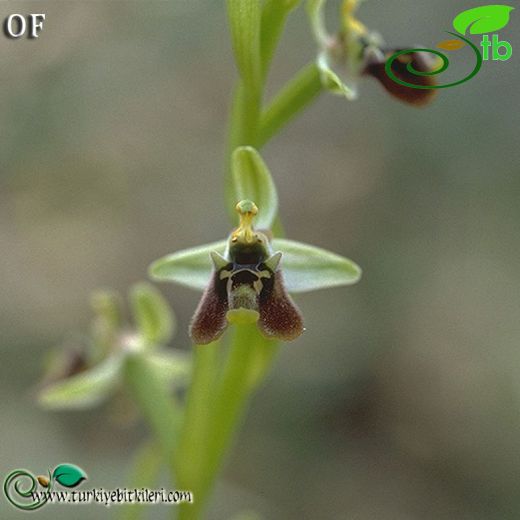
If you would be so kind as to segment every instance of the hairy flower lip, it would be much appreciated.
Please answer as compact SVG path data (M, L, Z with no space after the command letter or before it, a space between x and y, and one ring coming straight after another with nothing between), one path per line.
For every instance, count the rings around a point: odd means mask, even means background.
M304 330L300 313L288 293L303 292L326 288L349 285L357 282L361 276L361 269L352 261L326 250L291 240L275 238L270 240L271 232L250 230L256 242L233 240L238 230L233 231L227 240L180 251L157 260L150 267L150 276L156 280L175 282L204 292L190 326L191 336L195 344L210 343L220 336L239 313L226 313L242 308L259 312L259 329L266 336L286 340L294 339ZM238 229L249 226L250 222L240 222Z
M389 50L385 50L383 57L379 59L373 59L367 63L363 73L377 79L389 94L401 101L414 106L423 106L428 104L433 100L437 93L435 89L416 89L398 84L389 77L385 69L387 59L395 53L406 49L406 47ZM394 61L392 65L393 72L401 79L410 83L422 86L432 86L437 84L436 80L434 76L415 75L408 70L409 65L419 72L431 72L438 68L438 64L431 56L424 52L411 52L408 54L404 54Z
M154 261L149 268L150 277L159 281L175 282L204 292L190 324L190 336L195 344L206 344L214 341L223 334L230 322L243 319L257 322L259 331L266 337L290 341L300 335L304 330L302 317L289 293L300 292L353 284L359 280L362 270L353 262L327 250L287 239L273 238L270 230L276 223L278 212L278 197L274 182L267 166L258 152L250 146L240 146L231 153L231 170L232 184L229 189L234 198L229 201L239 216L239 224L225 240L176 252Z
M195 344L206 344L214 341L223 334L229 323L256 323L261 333L266 337L287 340L294 339L303 332L303 320L299 310L285 289L280 264L282 253L278 252L273 254L271 245L266 236L254 229L253 220L258 212L256 204L249 200L242 200L235 206L240 218L239 226L231 233L223 257L217 251L210 254L214 264L212 274L190 324L190 335Z

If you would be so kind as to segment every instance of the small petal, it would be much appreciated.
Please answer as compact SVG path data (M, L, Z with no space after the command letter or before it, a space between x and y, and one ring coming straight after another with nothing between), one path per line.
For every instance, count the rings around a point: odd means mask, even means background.
M263 289L259 296L259 305L260 317L258 322L258 326L262 334L269 339L279 339L285 341L292 341L301 335L304 329L302 316L298 308L286 291L283 283L283 279L281 271L276 271L271 278L265 279Z
M272 244L273 248L282 252L281 270L284 274L285 284L289 292L302 292L332 287L354 284L360 279L361 270L355 263L348 259L323 249L287 239L273 239Z
M219 277L219 272L214 272L212 276L209 284L204 292L190 324L190 336L194 344L207 344L219 338L223 333L227 327L228 323L226 318L226 314L228 310L228 298L226 286L227 282Z
M235 199L237 201L245 199L253 200L259 206L260 210L256 219L256 229L270 229L276 217L278 209L278 198L275 185L268 168L257 151L251 147L239 147L232 153L232 176L234 185Z
M151 277L157 280L175 282L188 287L198 290L204 290L206 287L210 278L212 270L212 264L210 258L210 254L215 251L220 254L224 254L227 248L227 240L212 243L201 246L183 250L166 256L154 262L150 267L149 272Z
M109 394L112 389L119 381L119 373L122 363L122 356L112 356L96 366L86 371L43 388L39 394L38 399L40 405L49 409L76 409L92 407L103 401Z
M131 291L130 296L135 321L139 332L148 345L167 344L173 335L176 323L175 317L167 302L156 288L149 284L145 283L141 283L134 286Z

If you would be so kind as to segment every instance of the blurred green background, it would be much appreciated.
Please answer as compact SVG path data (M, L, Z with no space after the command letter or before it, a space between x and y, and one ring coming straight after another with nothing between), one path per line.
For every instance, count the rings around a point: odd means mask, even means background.
M307 334L284 347L276 369L256 398L216 492L208 518L219 520L251 508L267 519L494 520L520 518L520 275L520 188L518 18L514 11L510 26L499 33L513 44L513 58L505 63L487 62L475 80L441 92L433 106L417 111L391 99L374 80L363 80L360 99L354 104L327 94L262 151L279 187L282 217L289 236L351 257L364 268L364 279L354 287L314 293L296 298L306 317ZM223 1L176 0L156 2L1 2L0 14L44 12L48 17L38 40L0 38L2 78L0 82L0 303L1 363L0 474L23 466L39 474L66 460L86 469L91 487L124 487L133 451L147 434L143 424L130 422L118 403L84 413L45 413L34 405L34 392L48 348L85 331L90 319L88 296L95 288L110 287L122 291L145 276L149 262L171 251L223 238L230 229L223 204L222 167L227 115L235 77ZM395 0L363 4L360 17L392 46L433 45L444 38L455 14L481 2ZM292 15L275 62L269 89L271 93L317 52L302 8ZM174 345L188 350L187 324L200 295L181 287L164 285L162 290L176 310L181 326ZM109 518L113 512L99 506L68 508L50 506L32 515L39 517ZM25 514L8 507L1 497L0 518L21 518ZM150 518L165 518L166 508L150 505Z

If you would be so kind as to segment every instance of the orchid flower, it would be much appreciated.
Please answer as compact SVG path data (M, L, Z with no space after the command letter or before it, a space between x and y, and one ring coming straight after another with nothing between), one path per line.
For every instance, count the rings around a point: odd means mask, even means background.
M186 380L189 369L189 359L184 351L162 348L171 338L175 330L175 317L168 305L157 289L147 283L139 283L132 288L130 296L134 318L134 326L127 326L120 317L119 300L113 293L103 291L95 294L92 300L95 316L92 326L92 331L84 349L58 349L49 361L47 372L38 394L38 402L42 407L50 409L71 409L90 408L106 400L120 388L125 374L125 369L135 357L141 356L149 368L165 386L183 384Z
M343 257L320 248L287 239L273 238L270 229L276 219L278 198L268 169L258 153L251 147L240 147L233 154L233 173L237 194L242 199L235 205L239 218L238 227L229 235L228 239L176 252L154 262L150 269L151 276L157 280L174 282L204 292L193 317L190 327L190 334L194 344L207 344L221 336L229 323L257 323L258 328L264 337L289 341L299 336L304 330L301 313L289 294L331 287L353 284L359 280L362 271L355 263ZM246 196L256 196L259 206ZM257 226L252 225L256 218Z
M390 94L400 100L413 105L424 105L431 101L436 91L428 88L416 89L401 85L393 81L385 72L385 64L390 57L401 49L386 49L379 33L370 30L354 16L361 0L343 0L341 12L341 22L338 34L332 35L327 32L324 19L324 8L327 0L308 0L307 9L312 30L319 48L317 62L323 87L336 94L345 96L349 101L357 98L359 80L364 76L371 76L377 79ZM436 85L433 75L440 65L438 58L427 53L411 51L392 61L392 70L399 79L425 87Z

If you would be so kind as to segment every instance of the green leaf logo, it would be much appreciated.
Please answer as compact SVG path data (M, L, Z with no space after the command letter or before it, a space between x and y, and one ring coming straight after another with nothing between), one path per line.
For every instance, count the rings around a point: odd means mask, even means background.
M68 463L64 463L57 466L54 470L52 474L52 480L56 481L60 484L65 487L71 488L77 486L81 482L87 478L86 474L82 469L77 466Z
M469 28L469 34L482 34L494 32L500 30L508 24L510 17L510 12L515 8L505 5L488 5L474 8L464 11L457 15L453 22L454 29L464 36Z

